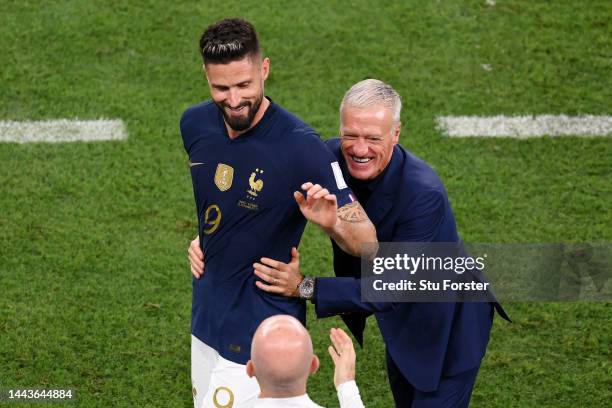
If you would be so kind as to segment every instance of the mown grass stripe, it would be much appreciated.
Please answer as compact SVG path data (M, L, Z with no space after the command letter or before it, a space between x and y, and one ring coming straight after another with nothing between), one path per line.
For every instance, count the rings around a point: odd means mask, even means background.
M94 141L121 140L127 139L127 131L123 120L113 119L85 120L71 119L58 119L56 120L32 121L0 121L0 142L12 142L21 143L44 142L54 143L59 142Z
M451 137L498 137L525 138L549 136L553 137L564 136L576 136L585 137L608 136L612 135L612 116L599 116L589 115L577 116L555 115L509 116L500 115L488 117L468 116L441 116L436 118L437 129L445 135Z

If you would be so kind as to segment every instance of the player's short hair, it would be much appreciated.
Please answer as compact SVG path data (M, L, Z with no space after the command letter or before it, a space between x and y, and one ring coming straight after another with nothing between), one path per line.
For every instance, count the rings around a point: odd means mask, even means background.
M344 96L340 106L340 112L341 114L345 106L349 106L358 108L362 108L381 105L391 110L393 114L393 122L398 123L400 119L402 103L399 94L389 85L377 79L365 79L355 84L348 90Z
M255 29L253 25L245 20L237 18L232 18L219 21L211 25L205 30L200 39L200 52L203 58L205 64L210 63L225 64L242 59L247 56L254 56L259 55L260 51L258 37Z

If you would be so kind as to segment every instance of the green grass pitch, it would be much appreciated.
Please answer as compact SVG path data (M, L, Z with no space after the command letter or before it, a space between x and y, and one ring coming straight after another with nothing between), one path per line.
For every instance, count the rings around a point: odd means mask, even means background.
M221 17L242 16L254 22L272 66L265 93L307 121L326 138L336 134L338 101L352 83L371 76L392 84L404 98L402 144L432 164L446 184L463 238L469 242L604 242L612 240L612 139L546 138L526 140L443 139L433 126L436 115L612 114L612 3L604 0L514 1L415 1L374 3L366 1L263 2L259 1L27 1L3 0L0 4L0 120L123 118L130 136L126 142L0 145L0 388L75 388L79 407L190 406L189 341L191 286L185 250L196 229L193 198L186 158L177 126L183 109L209 96L196 46L203 28ZM473 407L604 407L612 400L612 303L507 303L513 325L497 319L472 399ZM367 328L365 349L358 351L358 382L367 407L389 407L392 403L384 369L384 348L374 321ZM325 406L337 406L332 380L332 364L326 352L329 326L343 326L338 318L316 321L310 308L309 324L323 368L308 383L314 400ZM331 274L330 244L322 234L309 226L301 246L303 265L308 274Z

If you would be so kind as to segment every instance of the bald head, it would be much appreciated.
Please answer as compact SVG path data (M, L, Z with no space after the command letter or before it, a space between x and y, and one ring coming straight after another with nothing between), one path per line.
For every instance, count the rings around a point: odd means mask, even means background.
M247 373L251 376L255 376L261 388L261 397L286 397L300 395L306 393L306 384L308 376L316 371L319 363L317 358L313 353L313 348L310 336L302 324L295 318L285 315L277 315L264 320L257 329L253 338L251 352L251 359L247 365Z

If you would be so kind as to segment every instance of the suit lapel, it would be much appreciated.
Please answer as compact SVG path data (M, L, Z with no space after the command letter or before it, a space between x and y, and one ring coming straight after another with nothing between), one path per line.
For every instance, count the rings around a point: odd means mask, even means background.
M394 202L394 198L397 193L398 188L402 188L401 184L401 180L404 158L398 145L395 145L391 160L385 173L373 192L365 208L367 214L374 225L378 228L380 223L393 206Z

